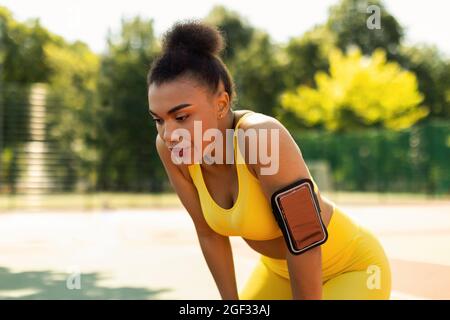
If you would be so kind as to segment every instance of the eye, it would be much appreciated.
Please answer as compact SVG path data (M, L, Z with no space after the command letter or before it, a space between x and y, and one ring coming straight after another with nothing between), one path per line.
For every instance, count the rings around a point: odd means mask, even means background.
M155 118L151 119L156 123L159 124L163 121L162 120L157 118Z
M180 116L176 117L176 119L178 122L182 122L188 118L188 115L182 115L184 116Z

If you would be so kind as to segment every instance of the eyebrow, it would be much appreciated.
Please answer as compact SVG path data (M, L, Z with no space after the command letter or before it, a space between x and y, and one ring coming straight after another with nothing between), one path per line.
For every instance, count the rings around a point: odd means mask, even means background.
M169 115L177 111L186 107L190 106L192 105L188 103L185 103L178 105L170 109L167 113ZM155 116L159 117L158 115L149 109L150 114L154 115Z

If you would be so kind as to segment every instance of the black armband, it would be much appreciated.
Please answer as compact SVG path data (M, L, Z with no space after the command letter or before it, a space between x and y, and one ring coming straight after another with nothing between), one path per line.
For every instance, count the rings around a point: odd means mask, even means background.
M309 179L302 179L293 183L274 192L271 199L272 210L283 234L288 248L292 254L297 255L326 242L328 237L328 233L320 215L321 209L314 188L313 182Z

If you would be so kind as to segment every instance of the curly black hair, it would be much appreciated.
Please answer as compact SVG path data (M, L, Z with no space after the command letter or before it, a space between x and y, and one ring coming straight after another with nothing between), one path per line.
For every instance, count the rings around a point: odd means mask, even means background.
M235 95L233 81L227 68L221 59L220 54L225 47L225 40L220 30L216 27L200 21L192 20L189 20L175 23L163 36L163 53L153 62L147 77L147 85L150 86L153 82L157 85L173 80L182 75L191 75L213 93L217 92L220 81L222 81L224 87L232 102Z

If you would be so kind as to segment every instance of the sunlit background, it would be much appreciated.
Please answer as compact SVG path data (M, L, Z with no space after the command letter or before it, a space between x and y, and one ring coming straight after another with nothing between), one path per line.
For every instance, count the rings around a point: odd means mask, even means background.
M0 298L217 298L218 294L204 264L191 222L169 183L154 146L156 131L147 110L146 74L150 65L161 50L161 35L176 21L189 18L201 19L218 26L223 32L228 45L222 57L234 77L238 96L235 109L251 109L277 118L287 127L301 149L310 170L323 193L377 233L385 246L394 268L394 298L450 298L450 50L448 12L450 5L444 1L271 1L49 1L1 0L0 10L0 213ZM256 255L235 238L239 282L243 281L251 268ZM174 277L181 259L190 259L194 271L193 277ZM67 289L67 274L81 277L84 289ZM371 4L380 9L379 29L375 27L374 12L367 9ZM426 282L410 280L419 273Z

